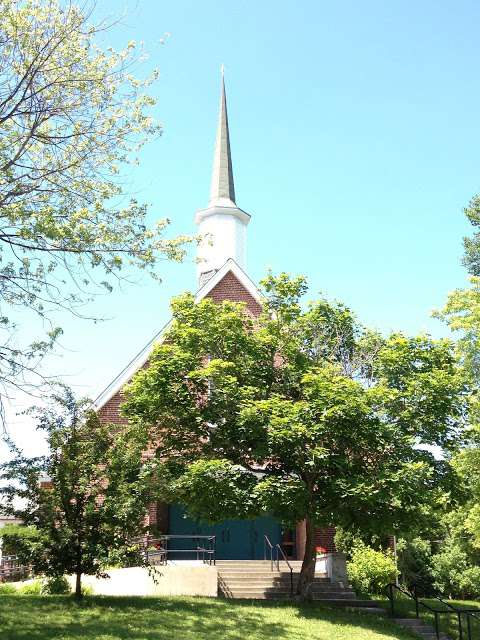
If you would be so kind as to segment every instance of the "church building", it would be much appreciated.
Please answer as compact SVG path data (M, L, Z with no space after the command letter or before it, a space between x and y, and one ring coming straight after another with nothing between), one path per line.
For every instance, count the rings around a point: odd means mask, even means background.
M198 280L197 302L207 297L219 302L226 300L245 303L251 314L256 315L260 314L262 301L258 288L246 273L247 228L252 217L236 205L224 78L222 74L220 105L211 183L210 198L207 208L197 211L195 218L199 234L206 238L199 244L197 272ZM269 517L261 517L250 520L230 520L214 526L195 521L187 517L181 505L170 505L155 503L150 505L147 521L161 533L173 535L216 535L216 554L218 559L262 559L264 552L264 535L268 536L273 545L280 543L285 553L292 558L303 558L305 528L303 523L299 523L294 531L282 527L281 523ZM120 415L120 406L123 401L122 389L140 368L148 366L149 355L156 341L160 339L163 332L159 332L98 397L95 404L102 422L122 425L127 421ZM318 547L327 552L334 552L333 537L334 529L317 529L316 538Z

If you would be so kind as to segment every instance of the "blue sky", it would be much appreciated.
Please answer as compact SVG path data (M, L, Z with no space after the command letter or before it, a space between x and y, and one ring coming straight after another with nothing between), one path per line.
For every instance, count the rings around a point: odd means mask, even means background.
M143 40L151 58L145 67L158 66L162 75L153 92L159 100L154 112L164 127L164 135L143 151L140 166L124 174L128 190L151 205L151 219L168 216L173 221L171 233L194 233L193 213L207 204L218 105L220 64L225 63L232 150L238 205L252 214L248 240L248 272L257 282L269 268L308 275L312 297L321 291L350 305L364 322L386 332L397 328L410 333L428 331L436 337L446 332L439 322L430 318L432 308L441 306L449 291L466 283L466 274L461 264L462 236L470 231L461 210L480 188L480 86L478 82L480 3L464 1L356 1L344 2L261 0L212 1L100 0L96 10L97 17L125 15L105 40L117 48L131 39ZM97 301L89 311L109 321L94 324L65 316L58 319L65 330L60 349L47 365L48 372L59 374L79 392L96 396L167 319L170 296L195 287L195 267L191 259L181 265L159 264L164 280L162 286L141 277L135 285ZM20 440L28 440L23 418L11 419Z

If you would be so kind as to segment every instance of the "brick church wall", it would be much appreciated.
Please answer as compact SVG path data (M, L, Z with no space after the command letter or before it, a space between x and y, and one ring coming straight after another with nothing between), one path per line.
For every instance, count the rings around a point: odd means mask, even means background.
M124 395L120 390L99 409L98 414L99 418L102 423L108 423L120 425L126 425L128 421L125 417L121 416L120 410L120 406L124 401Z
M228 300L245 303L248 310L254 316L258 316L261 311L261 306L246 289L238 279L232 272L228 272L216 286L209 292L207 296L216 302L221 302L224 300ZM125 399L121 389L100 408L98 414L102 423L109 423L121 425L127 424L127 420L120 414L120 407ZM148 361L144 366L148 366Z
M335 527L328 527L326 528L317 528L315 534L315 543L317 547L322 547L328 553L332 553L336 551L335 544L334 545Z
M247 290L232 272L228 272L216 286L206 296L219 303L224 300L228 300L245 303L248 310L253 316L259 315L261 311L261 306ZM98 411L99 418L102 423L108 423L116 425L126 425L128 422L126 418L121 415L120 407L126 398L120 389ZM151 503L148 508L148 512L146 524L155 526L164 533L168 530L168 507L160 503ZM148 360L143 366L148 368Z
M225 300L245 303L248 310L254 317L261 313L261 306L233 273L229 271L212 289L206 296L219 303ZM121 425L127 424L127 420L120 414L120 406L125 399L121 389L99 409L99 417L102 422ZM156 525L162 531L168 531L168 508L160 503L151 503L148 510L147 523L151 525ZM316 529L316 545L324 548L329 552L335 551L334 540L335 528ZM304 524L300 522L296 529L296 540L297 556L302 558L302 546L304 546ZM147 362L143 367L149 366Z
M261 306L246 289L233 273L230 270L215 287L211 290L207 296L216 302L221 302L225 300L229 300L235 302L241 302L246 303L247 308L253 316L258 316L261 312Z

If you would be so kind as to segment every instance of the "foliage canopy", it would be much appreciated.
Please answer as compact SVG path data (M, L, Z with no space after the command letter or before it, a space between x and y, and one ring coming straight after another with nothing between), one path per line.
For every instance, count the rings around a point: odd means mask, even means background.
M71 391L66 388L53 397L49 408L36 411L39 429L44 432L49 448L47 455L28 459L12 443L13 459L2 465L0 478L3 482L0 491L3 501L2 510L20 519L27 526L26 531L36 531L38 535L18 537L10 542L20 544L21 559L33 567L34 571L55 577L68 573L76 574L76 595L81 596L81 574L103 575L111 553L115 552L117 557L127 557L135 552L132 539L141 533L150 489L150 466L142 460L142 451L136 442L110 425L102 425L87 401L76 401Z
M305 519L307 527L307 543L300 590L306 586L314 565L314 526L323 525L361 526L368 529L402 530L420 522L422 510L444 479L444 466L418 445L437 445L449 448L463 425L465 382L449 341L395 334L386 338L361 326L346 306L323 299L304 307L305 279L270 275L263 283L265 294L264 310L260 318L252 318L242 305L227 301L217 304L207 298L196 304L192 295L177 297L172 303L173 323L163 342L154 348L148 367L137 373L128 389L124 411L133 429L157 449L157 457L171 494L185 502L193 515L215 522L236 514L241 517L267 511L290 525Z
M24 388L40 380L35 375L39 359L49 350L61 331L55 324L53 311L66 310L84 316L83 306L93 294L108 291L122 276L122 270L130 265L150 270L159 259L182 259L184 238L169 240L163 236L168 220L160 220L155 228L148 228L146 206L125 196L121 175L122 164L133 161L142 145L161 132L151 113L154 102L147 89L157 77L157 72L141 80L134 76L135 67L142 57L139 45L132 40L122 51L99 48L97 41L112 25L94 24L88 6L54 0L2 0L0 8L0 326L3 337L0 352L0 383ZM27 346L16 343L12 335L26 308L48 323L46 337Z

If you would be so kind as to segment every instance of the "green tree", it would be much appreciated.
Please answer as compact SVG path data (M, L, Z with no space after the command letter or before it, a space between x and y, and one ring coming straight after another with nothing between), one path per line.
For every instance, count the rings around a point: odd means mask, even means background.
M21 519L28 528L33 527L39 535L24 540L21 548L22 559L33 567L34 571L54 577L72 573L76 576L75 596L81 597L81 579L83 574L102 576L112 550L118 557L132 552L132 538L142 531L150 486L150 466L142 461L141 450L136 442L109 425L102 425L86 400L76 401L71 391L65 387L62 392L52 397L52 407L35 411L38 419L38 428L44 432L49 449L47 455L29 459L12 445L14 458L1 466L3 511Z
M92 295L110 290L132 266L151 270L159 259L181 259L183 238L167 240L164 235L168 220L162 220L153 228L147 226L145 205L127 197L120 171L125 162L135 162L137 152L145 142L161 132L150 112L155 102L147 90L157 76L156 72L142 80L134 76L135 66L143 58L139 46L132 40L123 51L103 50L98 46L99 34L104 39L111 26L105 23L94 24L86 6L55 0L2 0L0 8L0 326L3 333L0 350L0 382L24 387L37 369L38 360L51 348L61 329L54 326L52 312L64 308L82 317L83 306ZM25 308L50 322L48 336L27 346L11 338L16 324L21 324Z
M476 194L470 201L468 205L464 210L465 215L474 228L475 230L472 237L464 237L464 247L465 251L463 261L464 264L467 268L468 272L474 276L480 276L480 233L478 229L480 226L480 196Z
M463 449L454 456L452 463L463 487L464 493L462 507L458 511L458 518L461 522L462 536L473 536L473 542L480 548L480 393L480 278L473 275L470 279L470 288L458 289L450 293L443 309L433 312L435 316L446 322L451 330L457 334L457 355L468 377L473 392L469 395L469 429L463 442Z
M0 538L2 542L2 553L5 555L13 555L17 556L21 564L28 565L32 556L41 549L42 545L41 535L38 529L33 526L27 526L19 524L8 524L0 529Z
M165 495L182 500L194 515L215 522L232 516L245 517L267 512L292 525L305 519L307 534L306 547L298 589L306 594L315 570L314 527L327 525L356 526L390 533L410 527L443 479L443 466L418 444L449 446L462 423L464 382L448 340L433 341L426 336L409 338L397 333L385 339L361 326L346 306L321 300L302 308L306 284L303 278L293 279L284 274L264 280L265 300L263 313L257 320L250 317L243 306L227 301L217 304L207 298L197 304L189 294L173 300L173 323L163 342L155 347L147 368L139 372L128 387L124 410L132 429L145 438L144 445L156 442L158 459L162 464Z
M356 590L362 594L384 594L388 584L394 582L398 574L394 556L391 550L384 551L375 549L357 541L351 550L351 556L347 566L349 579Z

